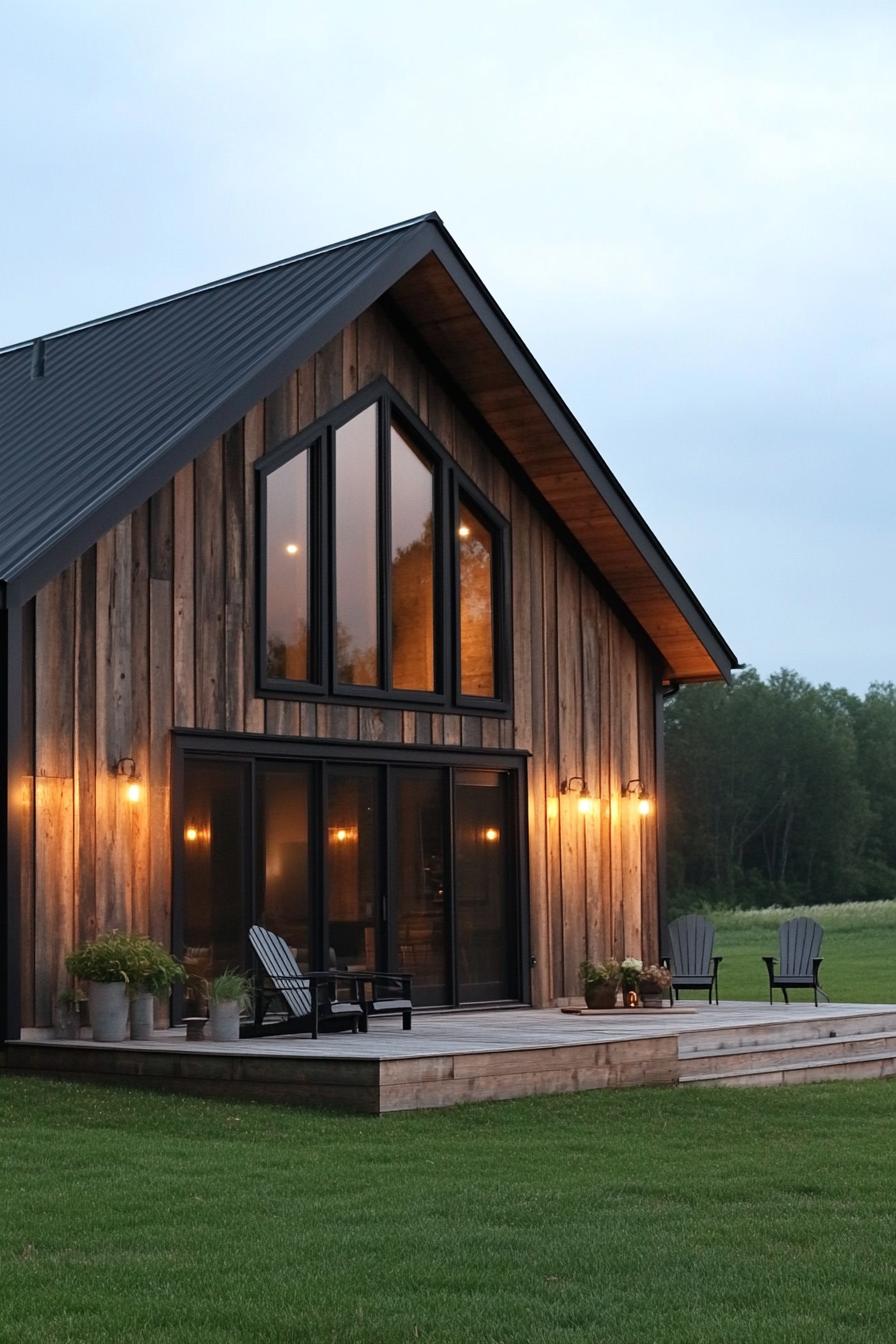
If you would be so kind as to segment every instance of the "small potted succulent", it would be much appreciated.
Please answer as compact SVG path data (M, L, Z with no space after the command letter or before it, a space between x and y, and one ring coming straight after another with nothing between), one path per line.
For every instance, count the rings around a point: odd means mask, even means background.
M71 975L87 984L93 1040L115 1043L126 1039L128 1024L128 986L133 982L137 960L132 936L113 930L84 943L66 958L66 967Z
M587 959L579 966L579 975L583 988L586 1005L591 1009L611 1009L615 1007L620 978L620 966L614 959L608 959L603 962L593 963Z
M671 983L671 972L663 966L653 964L642 968L638 984L638 993L644 1007L660 1008L664 1007L664 991L667 991Z
M153 1037L155 1005L156 1000L168 996L174 984L185 979L184 968L163 945L147 937L135 935L133 939L135 962L132 978L129 987L131 998L130 1015L132 1040L149 1040Z
M228 968L215 978L205 982L205 992L209 1007L209 1017L212 1040L220 1042L239 1041L240 1014L249 1008L252 1002L253 985L250 977L236 969Z
M643 962L639 959L632 957L627 957L620 963L620 975L624 1007L638 1007L638 988L643 967Z

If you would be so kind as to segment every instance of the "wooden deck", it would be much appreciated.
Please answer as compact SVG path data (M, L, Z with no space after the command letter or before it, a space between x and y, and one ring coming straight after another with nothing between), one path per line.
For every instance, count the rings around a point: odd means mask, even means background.
M896 1005L842 1005L723 1003L719 1007L693 1003L671 1010L574 1016L557 1010L512 1010L416 1014L412 1032L403 1032L398 1018L372 1021L368 1035L335 1034L320 1038L278 1037L227 1044L208 1041L187 1044L183 1028L158 1032L152 1041L109 1044L30 1037L6 1045L5 1065L8 1071L308 1105L324 1105L375 1114L469 1102L617 1087L672 1085L682 1082L807 1081L805 1077L786 1078L781 1070L791 1066L805 1074L830 1047L841 1073L861 1059L866 1077L879 1060L878 1074L896 1071ZM781 1077L743 1077L767 1068Z

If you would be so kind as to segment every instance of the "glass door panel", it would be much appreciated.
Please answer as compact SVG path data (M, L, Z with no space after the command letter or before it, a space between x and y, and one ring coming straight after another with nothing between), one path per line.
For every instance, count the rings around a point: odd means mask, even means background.
M455 820L454 859L459 1002L464 1003L515 998L516 931L511 902L510 856L512 852L511 815L509 804L509 780L506 772L482 770L460 770L455 772L454 813Z
M285 939L302 967L309 970L315 965L313 919L310 896L310 813L311 769L306 765L263 763L257 767L257 824L258 852L256 869L258 876L257 922Z
M414 974L414 1002L421 1005L443 1005L451 1002L449 959L449 929L446 881L447 774L444 770L399 768L393 770L391 815L394 829L392 864L392 902L393 948L397 939L397 957L392 967Z
M328 902L328 964L348 969L373 970L378 968L382 862L380 816L380 770L376 767L350 766L331 766L327 772L325 852Z
M248 916L246 852L249 766L240 762L208 759L194 760L187 757L184 774L183 863L183 960L188 976L187 999L194 1002L203 996L199 982L222 972L226 967L245 967Z

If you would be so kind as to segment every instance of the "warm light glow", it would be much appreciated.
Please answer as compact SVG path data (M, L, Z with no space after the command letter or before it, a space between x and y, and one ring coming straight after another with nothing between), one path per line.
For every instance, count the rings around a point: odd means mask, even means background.
M286 552L291 556L297 555L300 549L298 545L294 543L290 543L286 545Z
M485 840L489 842L497 842L500 838L500 831L494 827L490 827L485 830L484 835Z
M466 524L461 524L458 528L458 536L463 539L468 538L471 534L471 528Z
M141 789L138 783L130 781L125 789L127 801L133 804L138 803L141 797Z
M651 808L650 800L647 798L640 798L638 805L638 810L641 816L646 816L650 814Z
M556 796L549 796L547 800L547 818L550 820L556 820L559 815L559 798Z
M356 842L358 838L358 831L356 827L351 827L339 826L337 827L330 827L328 831L330 842L343 845L349 842Z
M194 826L188 826L185 831L185 838L187 841L192 843L197 841L199 834L198 829Z
M578 801L578 809L581 814L586 816L591 814L593 809L593 799L589 796L581 796Z

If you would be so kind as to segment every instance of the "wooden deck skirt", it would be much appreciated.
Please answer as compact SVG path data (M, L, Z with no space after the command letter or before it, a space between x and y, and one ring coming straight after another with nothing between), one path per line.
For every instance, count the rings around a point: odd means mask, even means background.
M38 1074L62 1079L149 1087L201 1095L330 1107L371 1114L449 1106L453 1104L623 1087L674 1085L680 1081L685 1057L705 1047L724 1051L741 1046L768 1047L798 1031L803 1039L821 1041L888 1023L896 1030L896 1007L865 1005L779 1005L746 1004L696 1005L664 1012L573 1016L554 1010L520 1010L417 1014L412 1033L402 1033L399 1020L374 1021L367 1035L339 1034L313 1041L306 1037L278 1037L227 1044L208 1042L187 1045L183 1028L157 1032L153 1041L115 1044L30 1038L6 1043L5 1068L12 1073Z

